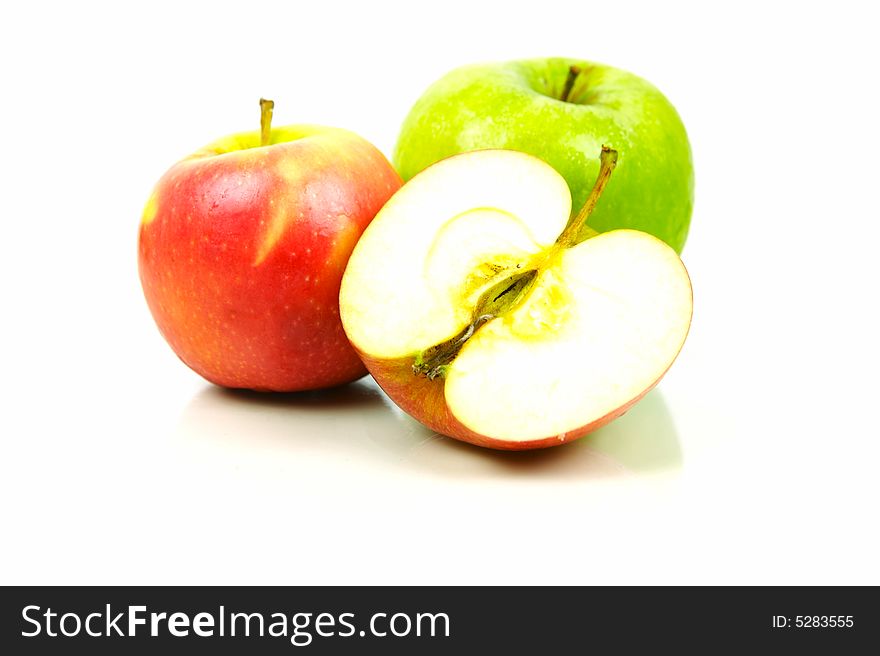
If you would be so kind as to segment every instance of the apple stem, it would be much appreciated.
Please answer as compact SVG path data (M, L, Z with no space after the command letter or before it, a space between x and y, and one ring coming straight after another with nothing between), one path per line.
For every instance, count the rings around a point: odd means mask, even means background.
M577 244L580 233L585 230L589 230L587 223L615 168L618 160L618 152L608 147L603 144L600 156L600 169L595 183L585 203L578 213L570 221L557 240L557 244L567 248Z
M261 140L260 145L263 146L269 145L271 138L271 123L273 115L274 105L274 101L262 98L260 99L261 117Z
M560 100L568 103L570 94L578 77L582 70L579 66L571 65L569 68L568 75L564 85Z

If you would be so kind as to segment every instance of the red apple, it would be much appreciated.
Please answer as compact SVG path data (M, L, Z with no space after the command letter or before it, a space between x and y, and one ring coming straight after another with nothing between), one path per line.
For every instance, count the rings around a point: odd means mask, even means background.
M434 431L475 444L502 449L527 449L558 445L585 435L624 413L661 379L683 346L692 316L692 295L689 277L674 249L647 233L624 229L598 234L587 222L614 168L618 153L607 148L602 152L599 178L585 206L573 217L568 183L552 168L537 158L511 151L487 150L452 156L416 175L393 196L365 232L351 258L342 281L339 306L345 330L377 382L400 407Z
M144 209L139 236L139 271L146 299L161 332L181 360L211 382L227 387L272 391L308 390L343 384L363 376L367 371L345 336L339 317L338 298L340 281L350 255L361 234L385 202L401 186L401 180L384 156L366 140L346 130L309 125L270 128L272 102L263 100L263 131L237 134L216 141L174 165L158 182Z

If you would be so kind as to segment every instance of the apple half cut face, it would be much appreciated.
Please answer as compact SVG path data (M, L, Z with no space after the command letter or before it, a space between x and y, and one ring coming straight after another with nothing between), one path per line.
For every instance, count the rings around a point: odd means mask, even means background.
M618 417L655 385L674 361L688 333L692 311L692 293L688 274L675 251L657 238L634 230L615 230L572 244L570 192L565 181L553 168L535 157L513 151L487 150L455 155L428 168L399 189L369 225L350 258L341 286L340 311L345 333L381 387L405 411L438 433L485 446L515 450L551 446L577 438Z

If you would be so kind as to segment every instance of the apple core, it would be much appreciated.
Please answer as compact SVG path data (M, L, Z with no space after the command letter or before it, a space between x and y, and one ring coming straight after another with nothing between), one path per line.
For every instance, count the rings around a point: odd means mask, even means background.
M483 270L487 268L495 273L474 306L470 322L456 335L417 354L413 366L414 373L423 375L432 380L438 376L445 377L448 365L453 361L467 341L484 325L490 321L510 314L526 300L538 280L542 280L546 269L556 265L562 251L598 233L587 226L589 216L599 199L617 163L617 151L603 146L600 158L601 162L600 171L595 185L583 208L572 218L553 246L521 262L516 262L505 268L491 262L484 262L477 266ZM547 303L535 310L537 315L553 313L555 303ZM579 70L572 66L572 78L576 77ZM479 278L479 271L470 274ZM547 325L545 321L538 324Z

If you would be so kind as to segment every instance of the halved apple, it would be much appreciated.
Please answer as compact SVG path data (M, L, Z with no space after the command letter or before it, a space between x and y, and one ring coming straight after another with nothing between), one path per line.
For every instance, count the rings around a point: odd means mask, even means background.
M460 154L435 164L413 178L390 199L363 234L350 259L341 284L340 314L347 336L378 383L401 408L434 431L472 443L502 449L540 448L570 441L600 427L625 412L660 380L677 356L688 333L692 312L692 291L687 271L674 250L655 237L629 229L597 234L583 229L617 162L617 152L603 148L599 178L584 208L570 219L571 201L567 183L555 170L537 158L513 151L489 150ZM579 234L592 236L576 244Z

